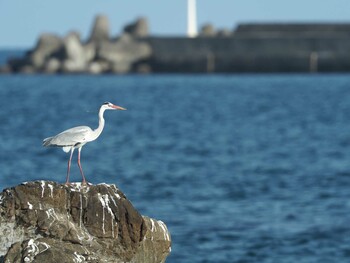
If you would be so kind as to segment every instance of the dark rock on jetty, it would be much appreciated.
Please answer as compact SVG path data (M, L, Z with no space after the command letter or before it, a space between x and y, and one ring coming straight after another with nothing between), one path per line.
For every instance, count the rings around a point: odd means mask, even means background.
M121 191L114 185L101 184L83 186L79 183L73 183L69 186L47 181L36 181L22 184L5 190L0 194L0 262L10 263L29 262L43 262L47 263L68 262L131 262L135 263L164 262L170 252L171 240L166 226L163 222L140 215Z

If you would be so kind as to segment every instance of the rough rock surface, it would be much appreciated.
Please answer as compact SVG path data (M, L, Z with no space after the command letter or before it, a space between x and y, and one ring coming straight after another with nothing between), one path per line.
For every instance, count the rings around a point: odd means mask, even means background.
M69 186L47 181L37 181L22 184L5 190L0 195L0 254L0 262L12 263L27 262L117 262L131 262L135 263L164 262L170 252L171 238L166 226L163 222L141 216L121 191L114 185L101 184L83 186L79 183L73 183Z

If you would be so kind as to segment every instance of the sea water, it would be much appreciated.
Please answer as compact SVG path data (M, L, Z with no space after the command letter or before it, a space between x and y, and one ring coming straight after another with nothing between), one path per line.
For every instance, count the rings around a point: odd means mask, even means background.
M82 164L87 180L94 184L103 182L117 185L141 213L165 222L172 235L172 251L167 261L171 263L196 262L244 262L269 263L350 262L350 75L249 75L127 75L123 76L55 75L0 75L0 189L33 180L52 180L64 183L68 156L60 148L42 148L42 139L74 126L85 125L95 128L98 124L97 114L100 104L106 101L125 107L128 111L105 111L106 127L99 138L83 147ZM71 181L81 181L75 155L71 171Z

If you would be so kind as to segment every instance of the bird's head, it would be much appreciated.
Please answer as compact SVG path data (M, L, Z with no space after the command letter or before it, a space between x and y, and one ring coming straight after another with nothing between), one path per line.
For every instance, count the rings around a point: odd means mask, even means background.
M101 108L105 109L106 110L126 110L125 108L115 105L109 102L106 102L102 104Z

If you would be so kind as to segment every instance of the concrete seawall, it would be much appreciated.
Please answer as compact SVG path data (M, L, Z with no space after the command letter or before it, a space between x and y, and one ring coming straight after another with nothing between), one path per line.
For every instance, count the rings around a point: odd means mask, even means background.
M158 38L152 37L144 40L151 45L152 51L152 56L148 62L153 72L189 72L193 73L198 72L308 72L333 72L350 71L350 55L347 51L350 47L350 37L339 37L335 38L319 37L308 37L298 38L281 36L267 37L238 36L226 38L222 37L208 38L201 38L191 39L178 37L170 38Z

